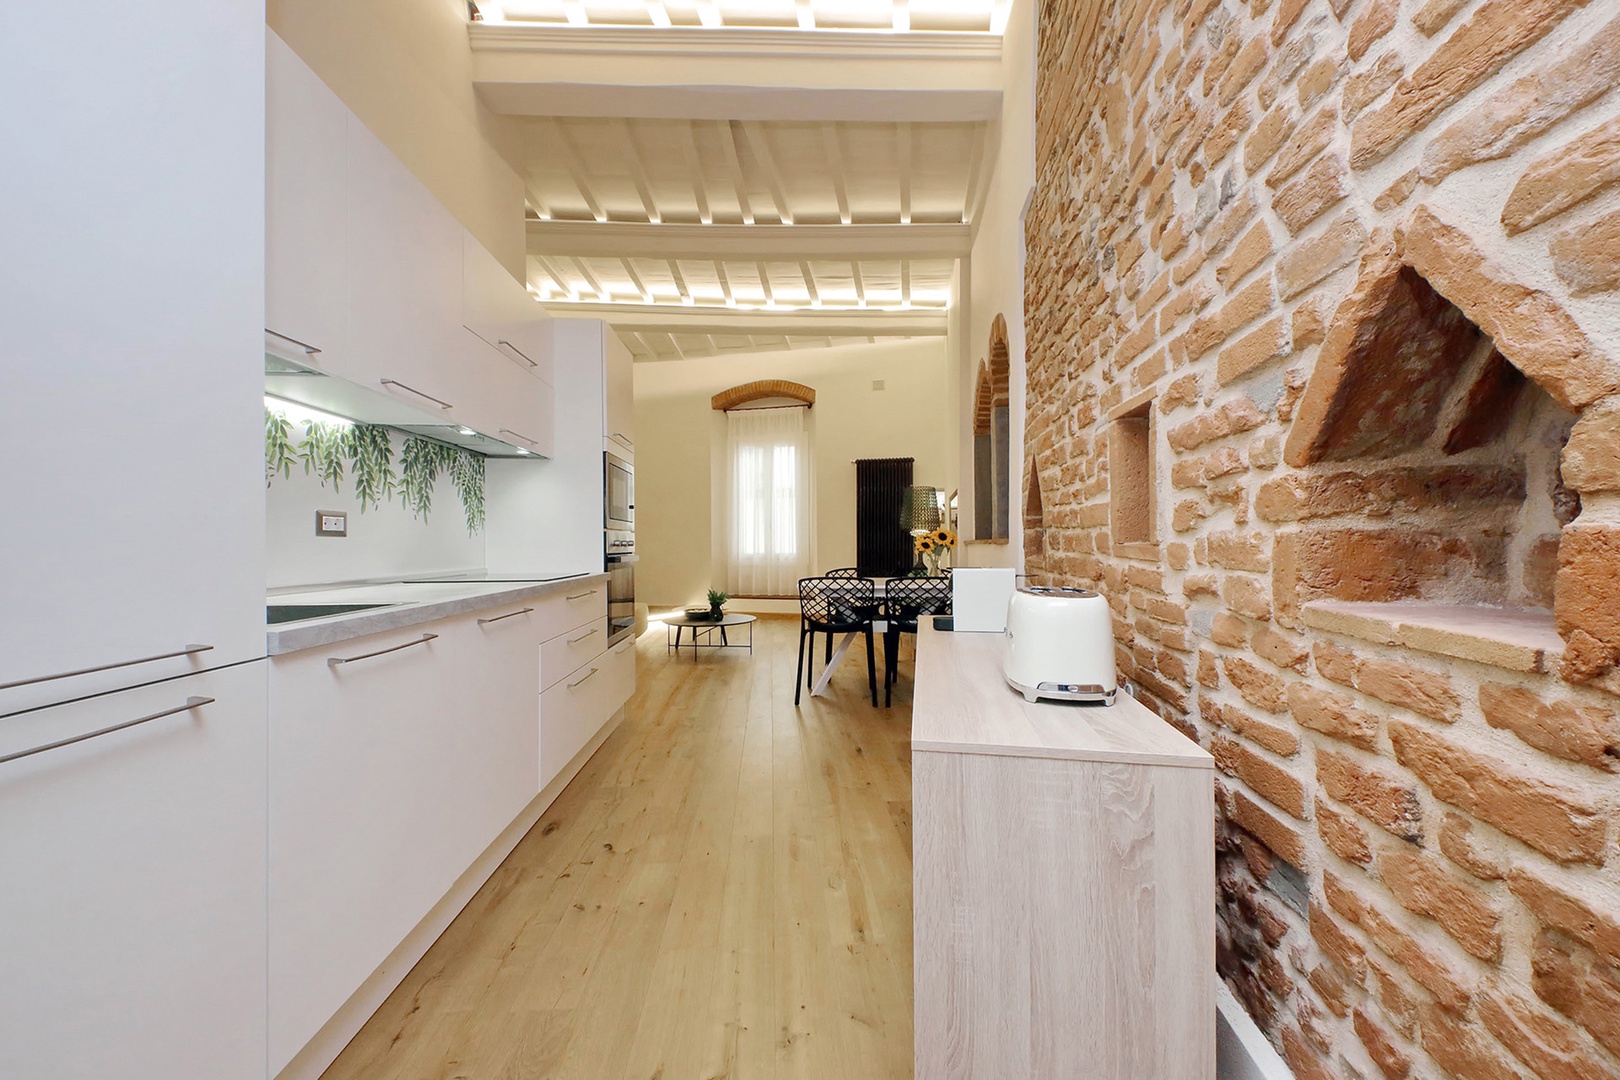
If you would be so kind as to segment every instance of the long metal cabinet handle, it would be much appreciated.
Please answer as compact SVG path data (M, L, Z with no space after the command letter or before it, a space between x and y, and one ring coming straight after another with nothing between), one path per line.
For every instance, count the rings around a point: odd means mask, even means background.
M592 668L587 674L579 679L567 684L567 688L571 690L579 686L598 673L599 668Z
M435 639L440 635L428 633L416 640L392 647L350 657L332 657L327 660L328 666L333 667L395 652L423 644Z
M539 364L530 358L520 349L509 341L502 339L498 339L497 344L509 350L514 353L532 368L538 368Z
M191 644L178 651L150 656L21 680L0 684L0 691L23 686L132 666L195 654L212 650L215 646Z
M594 595L600 591L599 589L593 589L585 592L566 596L565 599L571 601L580 599Z
M214 703L217 699L210 697L192 696L187 698L185 704L117 724L13 753L0 757L0 764L3 764L112 733L162 718Z
M498 617L476 619L479 625L485 625L526 614L530 613L534 610L533 606L524 608Z
M533 445L537 445L535 440L523 434L507 428L500 428L499 433L512 436L520 441Z
M399 381L391 378L381 378L380 383L385 386L395 386L419 397L435 403L443 410L448 410L454 407L451 404Z
M299 347L308 355L318 355L323 351L319 348L279 332L265 328L265 333L271 336Z
M576 637L568 639L567 644L571 645L576 644L600 632L598 628L594 627L584 633Z

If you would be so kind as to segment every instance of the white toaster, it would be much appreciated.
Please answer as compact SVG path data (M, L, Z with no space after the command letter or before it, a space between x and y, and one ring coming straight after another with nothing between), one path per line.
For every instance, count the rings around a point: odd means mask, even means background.
M1068 587L1022 587L1013 594L1008 605L1004 675L1009 684L1030 701L1045 699L1113 704L1118 689L1111 612L1105 599L1098 592Z

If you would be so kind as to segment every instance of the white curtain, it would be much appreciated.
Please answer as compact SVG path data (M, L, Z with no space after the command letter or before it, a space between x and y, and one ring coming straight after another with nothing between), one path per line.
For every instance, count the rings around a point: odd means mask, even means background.
M797 579L809 575L813 564L813 470L806 408L786 407L735 410L727 413L729 484L729 527L727 591L735 596L797 596Z

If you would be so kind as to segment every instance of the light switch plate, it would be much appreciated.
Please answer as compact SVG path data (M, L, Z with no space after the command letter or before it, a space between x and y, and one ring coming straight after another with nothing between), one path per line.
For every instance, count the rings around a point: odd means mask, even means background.
M332 511L318 510L316 514L316 536L347 537L347 514L343 511Z

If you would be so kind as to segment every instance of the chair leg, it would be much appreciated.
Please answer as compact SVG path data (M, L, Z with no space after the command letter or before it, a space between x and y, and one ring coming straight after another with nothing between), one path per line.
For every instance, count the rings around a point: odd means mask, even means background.
M807 689L813 687L814 675L814 663L816 630L808 630L808 645L804 676L804 684Z
M878 706L874 644L874 636L872 627L868 625L865 630L865 639L867 655L869 676L869 685L871 701L874 708Z
M890 707L892 703L892 688L897 678L897 662L898 632L889 628L885 633L884 647L885 663L885 708Z
M825 651L824 666L831 664L833 649L833 634L829 632L827 636Z
M800 703L800 697L803 680L805 661L806 630L801 625L801 632L798 644L798 670L795 681L795 695L794 702L797 707Z

